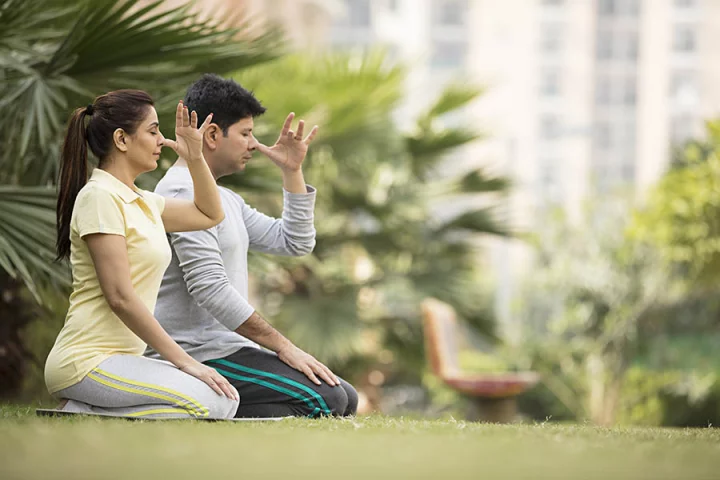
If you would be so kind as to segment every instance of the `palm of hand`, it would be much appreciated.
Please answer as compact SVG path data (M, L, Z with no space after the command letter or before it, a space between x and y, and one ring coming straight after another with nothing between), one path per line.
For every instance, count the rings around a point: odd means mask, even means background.
M302 141L285 136L277 141L270 149L269 157L273 161L280 167L287 170L296 170L300 169L308 150L308 145Z
M288 171L296 171L300 170L303 162L308 151L308 147L316 135L318 130L317 126L314 127L305 139L302 138L304 129L304 121L300 120L298 126L297 132L293 132L290 128L292 121L294 117L294 113L290 113L286 119L278 139L272 147L267 147L261 144L259 146L260 151L266 155L277 165L282 169Z
M175 133L178 155L183 158L194 158L198 156L202 153L202 132L195 127L187 126L179 126L175 128Z
M187 108L180 102L177 107L176 114L175 140L165 138L163 141L163 145L171 148L181 157L187 160L194 160L202 157L203 136L210 124L213 114L209 114L199 129L197 123L198 119L195 110L190 115Z

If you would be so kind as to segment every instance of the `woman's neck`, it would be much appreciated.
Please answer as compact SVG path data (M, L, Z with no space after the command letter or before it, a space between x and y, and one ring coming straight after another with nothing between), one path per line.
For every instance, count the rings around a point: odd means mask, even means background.
M109 173L115 177L130 188L134 190L135 186L134 182L138 174L130 169L126 162L118 161L108 160L98 167Z

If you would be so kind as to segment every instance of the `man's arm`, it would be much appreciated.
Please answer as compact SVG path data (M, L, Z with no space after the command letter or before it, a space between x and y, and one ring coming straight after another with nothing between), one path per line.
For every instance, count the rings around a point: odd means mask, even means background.
M330 385L339 385L339 380L327 367L294 345L262 318L248 302L230 283L225 270L219 243L217 226L204 231L174 233L170 234L171 243L179 261L186 287L196 303L229 329L277 353L279 358L285 363L308 376L313 383L320 384L317 375ZM183 187L175 196L183 198L192 196L192 191Z
M277 353L278 357L286 364L305 374L315 384L320 385L319 377L332 387L340 384L338 379L329 368L296 346L274 328L255 311L250 317L237 328L235 332Z
M221 253L218 236L218 226L205 230L190 232L179 232L169 234L170 242L179 261L179 265L183 273L183 278L188 291L198 305L207 311L216 319L231 331L235 330L252 315L254 309L248 302L231 284L227 276ZM190 188L183 187L175 194L176 198L192 198L193 194Z
M311 252L315 245L314 215L315 189L306 185L302 169L302 164L307 154L308 149L318 130L316 125L303 140L304 120L299 120L297 133L290 129L295 113L290 113L287 118L276 142L271 148L259 143L257 148L281 169L283 179L284 201L282 219L268 217L245 205L243 210L243 214L250 241L250 248L267 253L296 256L303 255Z

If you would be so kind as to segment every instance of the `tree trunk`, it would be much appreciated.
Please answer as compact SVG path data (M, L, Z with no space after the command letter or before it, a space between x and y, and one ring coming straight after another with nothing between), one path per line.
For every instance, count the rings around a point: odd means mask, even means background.
M31 356L22 343L20 332L30 321L32 317L32 306L23 301L21 294L23 287L22 283L10 277L4 271L0 270L0 400L15 397L20 393Z

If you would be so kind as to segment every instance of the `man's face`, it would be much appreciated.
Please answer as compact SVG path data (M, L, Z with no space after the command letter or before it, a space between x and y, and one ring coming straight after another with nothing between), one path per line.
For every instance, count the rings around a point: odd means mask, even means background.
M244 170L258 144L253 134L254 121L252 117L246 117L231 125L228 130L226 137L220 129L216 137L217 149L214 156L216 160L213 162L223 175L231 174Z

